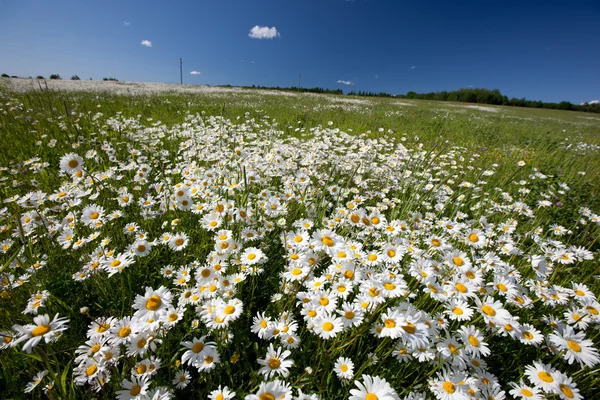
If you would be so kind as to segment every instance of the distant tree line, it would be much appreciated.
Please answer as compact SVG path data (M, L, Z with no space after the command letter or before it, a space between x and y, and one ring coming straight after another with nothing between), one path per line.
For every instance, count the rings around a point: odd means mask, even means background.
M573 104L567 101L563 101L558 103L529 100L522 98L509 98L501 93L499 89L469 88L462 88L455 91L444 91L424 93L418 93L411 91L405 94L400 94L396 95L384 92L350 91L347 95L354 96L377 97L393 97L400 98L445 101L461 102L536 108L567 110L600 113L600 103L595 102L591 103ZM304 92L341 95L345 93L340 89L330 89L318 87L309 88L289 87L270 87L258 85L242 86L243 88L262 89L285 91ZM60 74L51 74L49 79L61 79ZM102 81L119 81L115 78L110 78L104 77ZM77 75L73 75L70 80L81 80ZM6 74L0 76L7 78L12 77ZM35 77L38 79L44 79L42 75ZM224 87L233 87L230 85L224 85ZM16 75L11 78L18 78Z
M347 94L348 95L362 96L373 97L396 97L398 96L389 93L383 92L375 93L377 92L357 91L352 91Z
M49 74L49 79L54 80L60 80L62 79L60 75L58 74L51 74L50 76ZM18 76L10 76L7 74L3 73L0 77L7 78L22 78ZM105 77L101 80L106 81L113 81L118 82L118 79L110 77L110 78ZM71 80L81 80L79 76L74 74L71 78ZM35 77L37 78L35 79L45 79L43 75L39 75ZM28 79L32 79L31 75ZM92 80L91 76L88 80Z
M251 86L242 86L243 88L262 89L275 90L284 91L307 92L315 93L332 94L343 95L343 91L340 89L330 89L318 87L308 88L299 88L294 86L290 87L278 87L280 86L273 87L269 87L258 85L253 85ZM229 84L225 86L230 86Z
M420 94L411 91L404 95L395 96L401 98L446 101L450 101L499 105L504 105L520 107L541 108L579 111L588 112L595 112L600 113L600 104L594 104L584 103L580 105L573 104L567 101L563 101L558 103L529 100L522 98L510 98L501 94L498 89L491 90L480 88L465 88L454 91L445 91L425 93Z

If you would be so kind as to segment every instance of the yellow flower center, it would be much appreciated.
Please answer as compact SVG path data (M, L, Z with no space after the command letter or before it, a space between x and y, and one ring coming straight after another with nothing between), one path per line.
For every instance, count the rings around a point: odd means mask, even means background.
M269 367L273 369L274 369L278 368L281 364L280 360L277 358L271 358L268 362Z
M523 334L524 337L528 340L532 340L534 336L533 335L533 334L528 331L524 331Z
M275 396L272 394L268 392L266 393L264 393L259 396L259 400L275 400Z
M323 236L321 240L323 244L327 245L326 246L330 247L334 246L335 243L333 239L327 236Z
M567 343L568 346L572 351L577 352L581 352L581 348L579 344L577 342L570 340L568 340Z
M230 305L224 308L224 313L228 315L230 315L234 313L235 311L235 307Z
M444 382L442 386L444 391L450 394L452 394L456 391L455 386L452 382L447 381L445 382Z
M553 377L545 371L542 371L538 372L538 378L545 382L550 383L554 381Z
M437 239L433 239L431 242L431 244L435 247L437 247L441 246L441 241Z
M124 327L119 330L118 335L120 338L124 338L130 335L131 331L132 330L128 327Z
M334 327L333 323L329 322L325 322L324 324L323 322L322 329L325 331L329 332L333 330L334 328Z
M395 328L396 324L396 322L395 321L391 319L387 319L384 323L385 327L389 329Z
M182 246L184 243L184 239L182 238L178 238L175 242L176 246Z
M478 347L480 342L479 341L475 336L472 335L468 337L468 340L471 345L475 347Z
M406 323L406 324L402 326L402 329L408 333L410 334L414 334L416 332L416 328L413 323L407 322Z
M477 234L473 233L471 233L468 238L469 238L469 240L473 243L475 243L479 241L479 238Z
M499 283L495 286L502 292L506 292L508 290L506 286L504 284L500 283Z
M250 260L254 260L256 258L256 254L252 253L251 253L246 257Z
M140 349L144 348L147 342L145 338L143 338L137 342L137 347Z
M458 307L456 307L451 311L456 315L462 315L464 313L462 309Z
M496 314L496 312L491 306L487 305L483 305L481 309L483 313L489 316L495 316Z
M133 386L132 387L130 390L130 395L132 396L136 396L140 394L141 390L142 389L140 385L137 384Z
M561 384L559 387L562 393L569 399L574 398L574 395L570 387L566 386L568 385Z
M459 352L457 346L456 346L453 344L449 344L448 347L452 354L456 355Z
M452 260L454 264L460 267L464 265L465 263L463 259L459 257L454 257Z
M77 160L73 159L69 161L68 166L71 168L76 168L79 164L79 162Z
M529 390L525 388L522 388L520 391L520 393L524 395L526 397L532 397L533 395L533 393Z
M350 320L354 319L355 315L355 313L351 311L346 311L344 315L346 319Z
M598 315L599 313L599 312L595 307L591 306L587 306L586 308L590 313L594 315Z
M97 366L95 365L90 365L85 371L86 376L92 376L97 370Z
M141 364L136 368L136 372L139 374L142 374L146 372L147 368L145 364Z
M204 343L202 342L197 342L192 346L192 350L194 353L198 353L202 351L204 347Z
M146 308L149 310L154 311L158 309L162 305L162 301L159 296L154 295L149 298L146 303Z
M32 330L31 335L34 337L45 335L46 333L50 332L51 329L49 325L39 325L34 329Z
M377 395L373 393L367 393L365 397L365 400L377 400L379 399Z
M320 298L319 303L323 306L327 306L329 303L329 299L325 297L321 297L323 298Z
M466 293L467 291L467 289L465 285L461 283L457 283L455 286L457 290L461 293Z

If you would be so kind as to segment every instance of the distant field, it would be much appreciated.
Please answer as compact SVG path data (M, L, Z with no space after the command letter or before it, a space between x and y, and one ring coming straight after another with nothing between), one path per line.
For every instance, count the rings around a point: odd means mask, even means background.
M160 398L228 398L225 387L246 399L303 398L342 399L435 398L444 400L522 398L598 398L600 378L597 374L600 318L598 257L600 228L600 116L589 113L387 98L375 98L152 83L2 79L0 83L0 191L3 203L0 207L0 389L10 398ZM368 386L360 393L355 381ZM372 376L386 380L375 386Z

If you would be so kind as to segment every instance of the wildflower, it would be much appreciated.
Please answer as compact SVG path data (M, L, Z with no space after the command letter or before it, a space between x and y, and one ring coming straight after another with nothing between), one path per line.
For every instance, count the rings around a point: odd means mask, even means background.
M27 383L26 387L25 388L24 393L29 393L33 391L41 382L48 373L47 369L38 373L33 377L31 382Z
M288 350L282 351L279 349L275 350L272 344L270 343L265 359L258 359L257 362L263 366L258 372L269 378L276 375L280 375L284 377L287 377L289 373L289 369L294 363L294 361L285 359L292 353Z
M328 313L314 319L314 331L320 338L325 339L330 339L336 336L343 328L343 324L340 318L331 316Z
M204 362L204 359L211 351L216 349L216 344L213 342L209 342L205 341L206 337L207 336L203 336L199 338L194 338L192 342L187 341L180 344L188 350L182 355L181 360L183 364L188 364L194 366L198 365L200 363Z
M241 256L241 262L246 265L253 265L261 261L265 256L263 252L259 249L251 247L245 249Z
M435 379L430 382L429 387L430 389L438 400L469 400L470 396L466 388L464 381L464 374L460 373L452 373L447 370L441 372L438 372Z
M566 400L580 400L584 397L580 395L579 390L576 385L571 378L564 374L557 371L556 385L553 391L554 393L558 394L561 399Z
M142 320L155 320L166 314L166 310L171 306L172 295L167 288L162 286L156 290L146 286L146 291L144 296L138 295L136 296L133 307L136 311L134 314L135 317Z
M534 361L533 365L526 366L525 373L531 383L544 391L548 392L553 391L556 386L556 381L558 377L557 372L551 365L546 364L536 361Z
M218 389L211 391L209 395L209 400L229 400L235 397L235 392L230 390L227 386L221 387L223 386L219 385Z
M117 399L121 400L127 400L140 399L145 398L149 385L149 378L146 374L145 376L138 376L140 377L132 376L131 381L125 380L121 383L121 387L126 390L121 390L117 391Z
M84 163L83 158L78 155L74 153L68 153L61 158L60 163L60 169L65 172L69 174L74 174L82 170Z
M31 353L31 351L43 338L46 344L52 342L59 338L62 331L68 329L69 320L65 318L59 318L57 313L51 321L49 316L47 315L36 316L34 319L34 324L30 324L23 326L14 324L13 329L19 333L19 337L12 343L15 345L21 342L26 341L22 349L27 353Z
M276 380L269 382L261 382L258 391L254 394L247 395L244 400L261 400L274 399L291 400L291 391L283 382L278 380Z
M351 395L348 400L397 400L399 397L394 390L386 380L377 376L372 377L368 375L362 375L363 383L355 380L355 385L359 388L350 390Z
M352 378L354 373L354 365L351 359L343 357L339 357L334 366L334 371L340 380L346 380Z
M185 370L180 370L182 371L177 372L174 377L172 383L178 389L183 389L189 384L190 380L190 376L189 372Z
M600 362L600 357L598 356L598 352L593 346L593 342L590 340L585 338L585 334L582 332L576 332L571 326L566 326L559 334L554 333L549 336L550 341L561 351L566 351L563 356L568 363L571 364L576 360L583 369L583 366L593 367Z
M184 233L178 233L180 234L176 234L169 240L168 244L171 249L175 251L180 251L186 247L189 241L189 240L188 236Z
M520 383L510 382L510 386L513 388L509 392L513 397L522 399L523 400L543 400L544 398L543 394L536 387L530 386L524 383L522 379L518 382Z

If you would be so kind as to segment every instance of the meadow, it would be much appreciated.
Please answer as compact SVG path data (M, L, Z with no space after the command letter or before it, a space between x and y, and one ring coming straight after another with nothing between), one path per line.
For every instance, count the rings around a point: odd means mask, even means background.
M0 80L0 194L0 393L2 398L58 398L361 399L588 399L599 398L600 270L598 259L600 227L600 116L588 113L386 98L369 98L229 88L82 81L47 82L7 79Z

